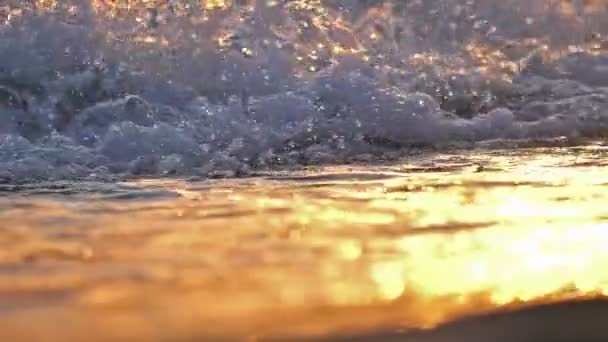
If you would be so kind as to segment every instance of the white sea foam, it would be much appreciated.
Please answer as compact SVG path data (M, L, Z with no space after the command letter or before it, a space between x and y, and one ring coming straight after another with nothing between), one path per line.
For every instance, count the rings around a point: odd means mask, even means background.
M0 179L11 183L44 179L176 174L189 175L237 174L261 167L340 161L416 147L500 139L539 139L559 137L605 137L608 133L608 56L602 55L603 31L600 9L590 15L550 12L538 1L488 1L378 1L367 4L332 0L322 5L314 1L285 1L270 7L258 1L256 7L243 6L205 14L209 23L196 26L192 14L180 14L179 9L149 11L142 24L127 13L121 21L93 12L86 2L76 1L78 12L70 17L59 10L34 15L25 7L20 17L7 19L0 32ZM146 32L148 40L167 41L162 44L135 43ZM586 52L576 52L574 43Z

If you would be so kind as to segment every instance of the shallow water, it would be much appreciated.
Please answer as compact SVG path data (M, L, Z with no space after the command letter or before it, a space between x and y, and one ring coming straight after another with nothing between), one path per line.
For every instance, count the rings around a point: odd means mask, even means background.
M608 296L608 274L602 266L608 261L607 160L608 108L608 2L601 0L449 0L360 0L205 1L5 0L0 5L0 332L1 340L251 340L329 337L430 328L468 316L566 300L581 300Z
M115 183L83 182L54 182L32 185L7 185L0 188L0 335L7 340L116 340L235 339L336 336L396 329L425 329L466 316L537 304L608 296L608 258L607 161L608 147L600 142L578 147L428 152L392 163L358 164L261 173L249 178L220 180L182 179L144 179Z

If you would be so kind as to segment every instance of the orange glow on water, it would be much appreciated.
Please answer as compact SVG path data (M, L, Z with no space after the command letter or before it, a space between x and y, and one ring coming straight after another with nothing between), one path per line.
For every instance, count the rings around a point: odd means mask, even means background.
M318 335L383 329L387 327L428 328L465 316L527 305L608 296L608 250L608 213L605 208L608 174L602 164L603 149L595 148L521 154L515 158L498 154L468 154L457 158L447 155L395 166L325 168L321 173L290 174L300 180L254 179L201 182L163 181L153 180L124 184L134 191L175 194L180 197L154 200L122 200L85 195L68 201L43 198L9 197L2 200L0 239L0 297L9 309L1 311L1 330L6 337L32 338L38 336L76 339L92 332L101 339L129 336L147 337L232 336ZM473 165L481 163L490 170L479 173ZM37 329L19 329L26 323ZM162 330L154 321L163 320ZM71 325L57 324L57 318Z
M13 193L10 185L0 185L10 196L0 197L0 333L4 340L107 340L115 338L170 339L225 336L235 338L294 335L307 337L392 328L431 328L463 317L542 303L608 296L608 230L606 148L595 145L584 148L488 152L436 155L389 166L373 165L329 167L247 179L212 181L142 180L118 184L128 189L108 196L103 185L75 184L51 184L43 197L30 196L36 187ZM97 28L109 42L123 44L134 64L151 49L168 49L192 42L192 60L199 60L199 54L235 54L240 58L258 59L259 51L272 44L289 50L301 75L314 74L340 64L341 58L351 56L392 72L405 72L385 61L388 54L406 64L436 66L447 72L470 72L438 52L400 53L406 47L395 32L412 24L391 5L373 7L352 18L315 0L275 1L245 1L243 5L221 0L182 2L92 0ZM494 45L473 40L465 44L463 58L482 73L510 79L535 58L556 60L563 51L551 46L548 37L534 37L511 49L511 40ZM235 44L236 26L255 26L256 6L263 4L288 20L266 29L277 41L245 39ZM581 1L582 7L563 0L559 12L569 18L602 10L607 1ZM71 17L79 13L78 6L61 7L61 1L36 0L31 11L66 11ZM31 8L0 5L0 24L14 23ZM600 53L604 46L593 40L566 49ZM170 15L186 19L183 28L167 19ZM162 68L153 63L154 73Z
M217 50L226 51L235 45L248 58L259 56L258 50L266 48L264 44L290 45L294 63L300 67L302 75L320 72L329 67L340 65L342 57L352 55L368 63L382 66L388 72L400 72L399 68L385 61L390 56L403 63L418 65L423 64L440 66L453 71L471 64L484 73L510 76L518 73L539 57L548 63L568 52L584 51L596 54L605 52L607 44L601 36L582 39L572 46L552 46L546 36L532 37L523 41L501 40L493 43L483 42L473 37L470 41L463 43L464 52L455 56L442 56L427 50L408 52L416 46L407 32L415 29L411 19L398 10L390 3L371 7L356 16L351 16L318 0L294 0L283 3L276 1L246 1L237 3L225 0L212 0L173 2L157 0L126 0L122 1L90 0L97 18L98 30L105 33L110 42L129 42L162 49L179 46L191 40L197 41L204 50L206 40L215 41ZM574 2L546 0L533 8L535 13L530 13L530 23L534 23L533 16L542 16L544 12L556 10L565 18L598 15L608 10L606 0ZM261 9L278 8L273 14L287 19L280 23L267 26L276 39L263 39L263 44L248 42L251 38L234 45L233 38L238 32L238 27L247 25L248 21L265 20L258 15ZM32 4L37 11L63 11L71 16L78 12L80 6L51 0L37 0ZM0 22L21 16L28 5L16 6L7 5L5 10L0 5ZM177 27L169 21L171 17L188 18L190 24ZM576 19L573 25L585 25L585 19ZM490 27L486 35L496 29L491 23L485 23ZM404 7L416 6L416 1ZM129 28L125 29L124 23L129 23ZM481 1L480 6L489 4Z

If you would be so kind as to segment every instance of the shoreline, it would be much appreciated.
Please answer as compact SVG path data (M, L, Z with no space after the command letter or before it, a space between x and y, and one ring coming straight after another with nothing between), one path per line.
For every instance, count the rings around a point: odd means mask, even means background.
M403 332L378 332L351 336L311 339L305 341L336 342L369 342L373 341L396 342L449 342L456 341L479 342L505 342L509 341L528 342L559 342L608 341L608 299L594 299L590 300L562 302L557 304L545 304L507 312L501 312L467 318L442 325L432 330Z

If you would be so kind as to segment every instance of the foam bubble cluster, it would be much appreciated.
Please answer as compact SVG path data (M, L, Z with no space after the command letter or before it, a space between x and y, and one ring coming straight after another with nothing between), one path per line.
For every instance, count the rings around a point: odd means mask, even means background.
M608 131L608 42L603 38L608 26L601 18L606 2L549 6L552 1L337 1L290 1L192 2L144 3L123 7L105 1L19 2L0 5L0 182L19 182L40 180L141 175L239 175L264 167L378 159L412 148L503 139L545 139L559 137L606 137Z

